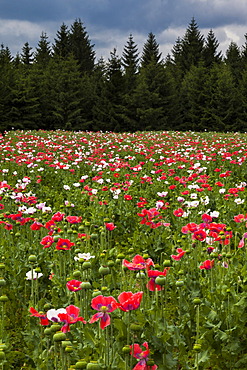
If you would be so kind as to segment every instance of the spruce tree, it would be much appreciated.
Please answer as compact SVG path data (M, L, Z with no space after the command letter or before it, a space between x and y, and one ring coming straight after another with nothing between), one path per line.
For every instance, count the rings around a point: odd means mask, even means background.
M28 42L26 42L23 47L22 50L21 56L21 60L24 65L29 66L33 63L34 58L33 57L32 46L31 48Z
M190 69L193 65L197 66L202 60L203 56L204 42L204 38L199 29L194 17L193 17L189 25L186 30L184 37L182 38L182 42L181 63L182 69L184 73Z
M227 50L226 51L226 55L224 60L226 64L230 67L230 69L236 83L237 82L238 83L241 77L242 69L242 65L240 49L236 43L235 42L231 42Z
M54 56L63 58L67 58L71 52L70 41L69 33L67 25L66 25L63 23L60 28L56 35L58 37L54 39L53 50Z
M88 72L92 72L94 68L95 60L95 53L93 49L94 45L91 44L90 40L85 28L82 23L80 19L76 19L72 25L70 31L70 36L69 36L71 51L74 57L78 62L80 69L81 73Z
M34 56L36 62L44 66L47 65L51 57L51 47L47 37L46 33L42 32L40 38L39 43L38 41L38 46L36 47L36 51Z
M219 43L214 34L212 29L211 29L208 34L206 40L203 51L203 60L206 67L213 67L211 66L215 63L219 63L222 61L222 57L221 52L217 52L218 46L219 48Z
M147 41L145 43L143 47L143 50L141 58L141 67L144 67L151 63L153 63L157 64L162 62L161 58L161 54L159 51L159 44L157 43L155 35L151 32L148 35Z
M138 48L133 39L133 37L131 33L130 35L126 45L124 47L122 57L122 63L124 70L124 77L126 89L128 93L135 88L136 76L137 75L139 58L138 57L139 53L138 52Z

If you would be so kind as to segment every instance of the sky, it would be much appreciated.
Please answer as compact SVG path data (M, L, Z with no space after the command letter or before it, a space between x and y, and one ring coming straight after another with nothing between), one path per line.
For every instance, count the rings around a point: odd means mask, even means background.
M239 47L244 45L247 32L247 0L37 0L0 0L0 44L8 46L13 56L21 52L24 43L28 42L34 52L43 31L48 36L48 40L53 45L57 32L63 23L70 27L77 18L81 20L87 32L97 58L103 57L106 61L110 56L110 52L116 47L117 53L120 57L127 42L130 34L134 35L132 36L141 56L143 46L150 32L154 34L164 59L169 54L177 39L183 37L193 16L201 32L206 37L211 28L220 44L219 48L224 54L231 42L236 42Z

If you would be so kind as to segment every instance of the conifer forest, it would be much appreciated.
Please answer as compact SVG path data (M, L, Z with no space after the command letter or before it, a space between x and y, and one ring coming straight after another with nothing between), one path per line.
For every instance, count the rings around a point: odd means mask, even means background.
M184 34L176 40L170 54L164 56L160 51L156 36L150 31L141 51L135 42L134 35L129 34L121 56L115 48L107 60L101 58L96 61L96 52L84 25L80 19L76 19L70 27L63 23L57 33L53 43L48 40L48 35L43 31L35 49L25 42L20 54L12 56L9 48L2 43L0 53L0 130L55 130L132 132L153 130L208 131L246 131L247 113L247 33L245 45L240 46L231 41L224 56L220 50L220 46L212 29L208 32L207 36L203 36L194 18L192 18Z

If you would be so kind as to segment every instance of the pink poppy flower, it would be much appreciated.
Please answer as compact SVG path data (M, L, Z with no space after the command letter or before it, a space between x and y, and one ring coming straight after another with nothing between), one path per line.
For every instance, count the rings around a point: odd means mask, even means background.
M130 262L125 259L124 259L122 264L130 270L138 270L145 269L149 270L150 266L154 266L154 263L151 258L149 258L145 260L142 256L138 255L136 255L132 260L132 262Z
M66 313L59 313L58 316L60 320L60 321L65 323L65 325L61 328L62 332L66 333L66 332L70 331L70 325L75 323L79 321L84 322L82 323L86 324L86 322L83 317L79 316L80 309L77 307L73 305L71 305L66 307Z
M105 226L107 230L111 231L115 229L117 227L112 223L105 223Z
M43 244L43 249L48 248L54 243L54 240L52 236L48 235L49 236L45 236L44 239L43 237L40 243L42 246Z
M139 361L133 369L134 370L155 370L157 369L157 365L149 366L147 365L148 357L150 353L149 347L147 342L144 342L142 345L147 350L143 350L138 343L137 345L136 343L130 346L130 354L134 357L139 360Z
M66 218L66 222L67 221L72 224L76 224L81 222L82 218L83 217L73 216L67 216Z
M186 252L185 250L184 252L182 248L177 248L176 250L178 254L176 255L171 255L171 258L175 260L175 261L179 261L184 255Z
M156 270L149 270L148 273L148 277L150 277L151 278L147 284L147 288L151 291L154 291L159 290L157 291L163 290L163 287L155 282L156 278L159 276L166 276L168 271L169 270L165 268L163 272Z
M109 325L110 325L110 316L108 313L112 312L116 309L117 309L119 305L115 299L111 296L107 297L102 296L104 295L100 295L98 296L93 298L91 302L91 304L92 308L100 312L94 314L90 320L90 323L93 323L99 320L100 320L100 325L101 329L103 329Z
M74 279L69 281L68 281L66 285L68 289L68 290L76 292L74 291L78 291L82 289L81 286L82 282Z

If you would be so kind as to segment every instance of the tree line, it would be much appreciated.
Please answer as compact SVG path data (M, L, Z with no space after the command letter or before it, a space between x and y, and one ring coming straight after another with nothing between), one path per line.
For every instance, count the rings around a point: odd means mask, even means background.
M211 29L205 38L193 17L183 36L178 38L170 53L164 59L154 34L150 32L140 54L131 33L120 57L115 48L107 61L102 58L96 61L94 48L85 27L80 19L76 19L69 29L67 25L62 24L52 45L48 40L46 33L42 33L34 51L26 41L21 53L13 57L8 47L1 45L0 54L0 130L23 129L31 129L54 130L58 129L75 130L130 132L148 130L238 131L243 132L247 131L247 33L245 45L239 47L236 43L231 42L224 56L218 51L219 43Z

